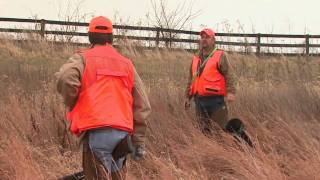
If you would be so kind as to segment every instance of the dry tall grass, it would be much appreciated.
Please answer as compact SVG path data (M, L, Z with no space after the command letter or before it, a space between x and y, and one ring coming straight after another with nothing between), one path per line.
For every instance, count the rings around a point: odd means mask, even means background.
M241 117L245 122L249 133L253 138L256 145L256 150L249 149L244 145L237 143L229 136L223 133L212 138L205 137L194 125L194 114L193 110L186 112L183 107L184 93L188 69L193 55L185 52L153 51L140 52L131 48L120 50L133 60L146 85L153 109L152 115L149 122L147 147L148 151L147 158L139 163L129 160L129 179L270 179L274 180L289 179L320 179L320 110L320 61L316 58L311 58L307 60L303 58L273 57L262 58L233 54L229 55L233 68L239 79L237 101L229 106L232 117ZM59 47L45 42L18 44L2 41L0 45L0 148L0 179L56 179L61 176L81 169L81 156L75 140L65 129L65 108L62 104L62 100L56 92L53 74L75 49L71 46Z

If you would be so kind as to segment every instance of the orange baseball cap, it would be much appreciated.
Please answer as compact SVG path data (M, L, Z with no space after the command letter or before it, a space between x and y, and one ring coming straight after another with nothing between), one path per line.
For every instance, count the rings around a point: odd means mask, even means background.
M212 29L207 28L203 29L200 33L200 36L204 33L210 37L215 37L215 33Z
M89 28L89 32L98 33L104 33L109 34L113 33L113 26L111 20L103 16L99 16L94 18L90 21Z

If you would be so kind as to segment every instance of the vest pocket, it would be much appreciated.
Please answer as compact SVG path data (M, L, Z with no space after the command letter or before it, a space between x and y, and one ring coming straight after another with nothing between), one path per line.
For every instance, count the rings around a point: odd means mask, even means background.
M218 77L209 76L211 75L208 75L204 76L204 79L211 82L217 82L221 80L223 78L220 77L216 78Z
M221 87L218 86L220 86L220 82L222 79L221 77L205 76L204 77L204 92L208 95L212 95L219 94L221 90Z
M128 74L125 72L119 71L115 71L108 69L97 69L97 81L98 81L103 78L107 77L111 78L120 79L128 89L129 86L128 83Z
M218 92L220 91L216 88L209 87L205 87L205 90L209 92Z
M114 71L107 69L97 69L97 76L105 76L103 75L108 76L122 77L126 77L129 75L125 72L119 71Z

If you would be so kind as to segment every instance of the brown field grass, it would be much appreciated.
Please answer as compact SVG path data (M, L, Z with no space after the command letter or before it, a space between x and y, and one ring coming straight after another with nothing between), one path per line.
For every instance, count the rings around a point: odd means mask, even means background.
M248 131L257 146L254 150L236 142L228 134L221 133L212 138L205 137L194 125L194 110L185 111L183 107L185 85L192 54L186 52L156 51L150 51L140 52L131 47L120 49L124 54L133 60L147 88L153 110L149 121L147 146L148 152L146 159L140 162L129 160L129 179L232 179L237 180L254 179L283 180L320 179L320 62L319 58L287 57L259 57L247 55L230 54L229 58L239 81L236 103L228 104L231 117L238 117L244 120ZM15 179L19 180L30 179L54 179L81 169L81 154L75 138L66 130L65 119L65 108L60 97L56 92L54 74L72 53L75 48L70 46L59 47L46 42L18 44L6 41L0 41L0 48L0 179L7 180Z

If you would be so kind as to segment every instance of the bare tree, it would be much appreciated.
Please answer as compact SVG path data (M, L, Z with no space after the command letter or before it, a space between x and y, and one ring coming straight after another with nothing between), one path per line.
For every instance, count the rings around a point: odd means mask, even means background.
M58 18L60 21L73 22L85 22L88 18L89 17L93 16L93 13L83 11L82 8L86 0L68 0L64 2L65 4L58 3ZM64 25L66 26L62 26L57 30L68 32L74 32L78 31L79 26ZM71 42L74 37L73 35L70 35L66 36L61 36L59 40L60 41L67 42Z
M189 1L185 0L183 3L179 3L177 6L172 9L171 10L168 6L168 1L166 0L150 0L152 7L154 19L154 26L155 26L161 29L175 29L179 30L186 29L186 27L191 25L191 21L200 14L201 10L195 11L193 9L193 1ZM160 31L162 37L167 39L165 42L166 47L171 47L172 43L171 39L173 38L177 38L178 34L173 32L164 31Z

